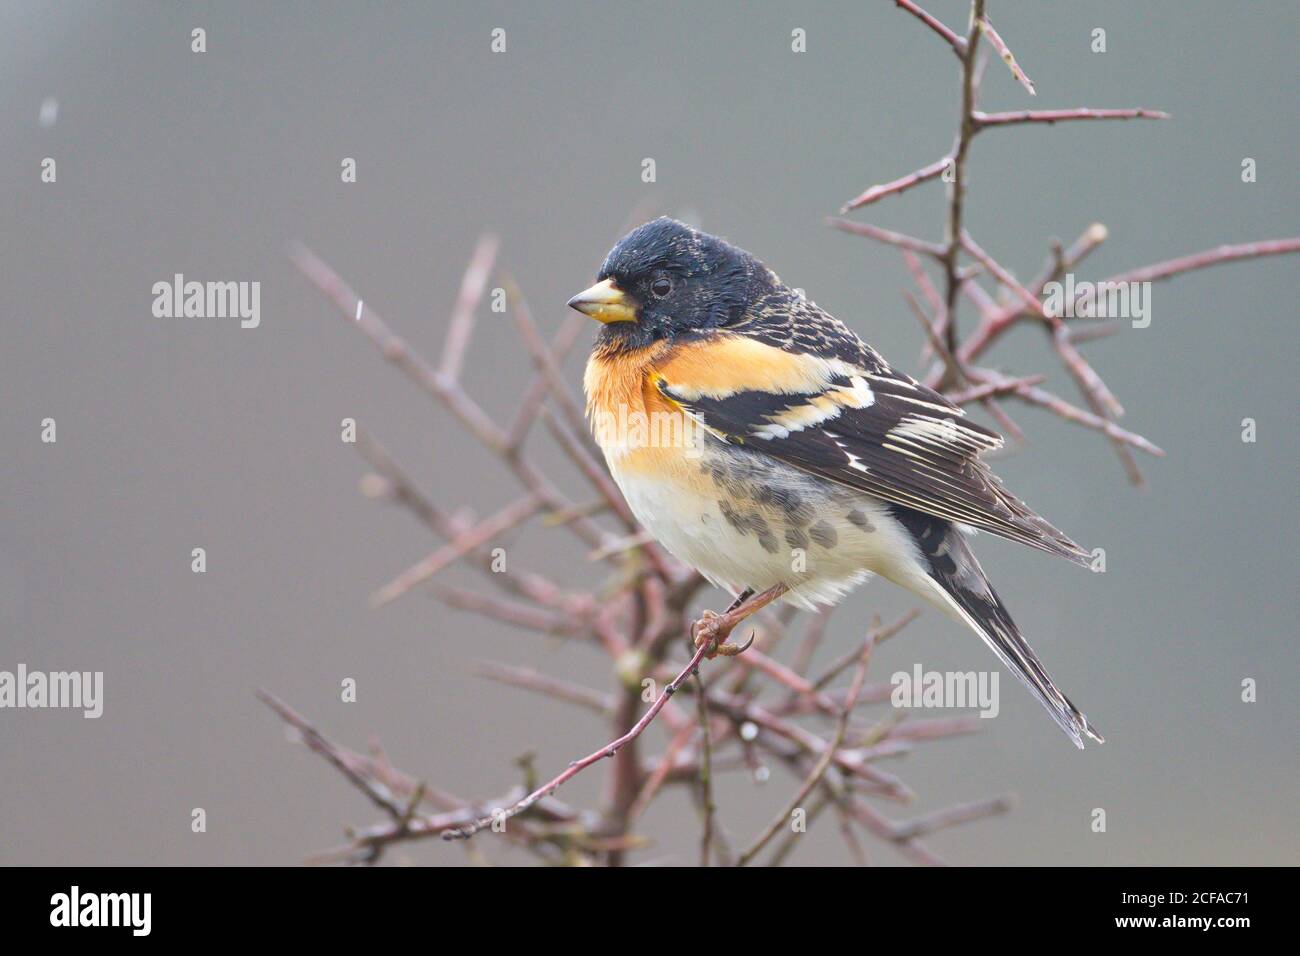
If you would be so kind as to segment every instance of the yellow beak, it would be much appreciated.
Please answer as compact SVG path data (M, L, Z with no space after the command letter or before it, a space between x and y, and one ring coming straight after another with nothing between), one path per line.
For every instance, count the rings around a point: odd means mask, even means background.
M636 309L628 303L622 291L616 287L612 279L606 279L594 285L570 299L566 305L603 323L634 321L637 319Z

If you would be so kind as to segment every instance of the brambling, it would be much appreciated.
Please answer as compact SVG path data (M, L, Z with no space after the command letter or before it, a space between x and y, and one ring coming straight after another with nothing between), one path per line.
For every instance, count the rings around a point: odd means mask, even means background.
M875 573L905 588L975 632L1025 684L1080 749L1085 736L1103 741L1082 713L1057 687L1008 614L967 543L978 528L1087 566L1089 554L1008 492L978 456L1004 444L1001 436L967 419L963 409L889 364L844 324L783 283L773 271L747 252L667 217L637 227L615 245L600 268L596 284L567 303L603 324L585 371L586 408L609 469L640 524L675 557L742 600L760 590L807 608L834 604Z

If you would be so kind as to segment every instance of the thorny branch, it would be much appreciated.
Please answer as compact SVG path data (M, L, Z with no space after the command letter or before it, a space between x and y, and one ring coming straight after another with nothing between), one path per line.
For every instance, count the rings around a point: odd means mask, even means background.
M385 819L347 832L346 844L313 857L312 862L375 863L393 847L438 836L459 841L475 862L487 862L484 848L515 847L547 864L617 864L648 842L636 829L649 805L670 787L687 787L701 810L700 863L753 863L771 846L766 862L779 865L797 849L798 831L773 842L799 808L809 826L830 810L854 862L868 862L860 834L885 843L909 860L926 866L944 862L922 841L937 831L1008 811L1013 801L1004 796L954 806L908 820L890 820L876 803L907 803L914 794L900 778L880 765L931 741L973 733L981 722L972 716L903 720L897 710L867 720L868 709L890 699L891 683L866 681L871 650L913 622L915 611L886 626L874 622L861 645L813 671L827 631L828 612L812 616L795 642L788 614L748 604L706 622L718 634L753 615L753 648L707 665L709 681L695 680L711 644L700 644L685 665L672 665L673 652L706 624L691 617L703 578L675 563L638 528L618 490L595 457L563 364L579 337L583 319L570 315L544 337L514 280L497 268L498 241L490 235L478 241L455 298L440 359L431 364L412 349L317 256L300 245L292 251L296 265L393 366L462 425L520 485L521 495L484 518L442 505L424 492L373 434L360 430L355 447L372 470L360 483L365 496L402 507L442 543L375 593L376 605L423 592L452 607L526 631L575 639L606 654L617 678L609 691L512 665L484 662L477 675L581 708L604 722L606 743L539 786L527 761L524 784L488 800L469 800L396 770L376 744L368 756L335 744L292 708L263 690L257 695L310 748L367 797ZM1120 403L1077 346L1119 330L1114 323L1083 323L1048 314L1041 302L1046 286L1078 267L1108 236L1096 223L1067 248L1053 243L1048 263L1035 280L1024 285L964 229L968 154L979 133L1000 127L1169 117L1157 110L1080 108L987 112L978 109L982 37L1030 93L1034 87L987 16L985 0L974 0L965 36L954 31L911 0L893 0L948 45L959 62L960 108L954 145L940 160L861 193L844 205L846 214L939 178L949 187L942 243L846 219L828 220L834 228L899 248L920 297L906 296L924 332L925 381L959 404L978 402L1019 442L1024 435L1000 404L1011 400L1045 409L1064 420L1102 433L1116 449L1134 481L1142 480L1129 449L1163 455L1153 443L1116 425ZM462 385L461 376L476 326L476 311L495 274L535 370L509 423L496 422ZM491 547L504 535L527 531L572 536L593 567L607 569L609 579L595 590L573 590L538 570L494 567ZM722 774L747 773L757 782L775 767L790 772L796 790L739 855L729 847L726 807L716 805L716 784ZM1043 388L1043 374L1006 375L987 364L987 353L1010 329L1036 325L1082 395L1084 409ZM1300 238L1234 244L1120 273L1109 282L1158 281L1216 264L1300 251ZM590 490L591 500L572 500L524 448L538 420ZM556 799L555 790L586 769L609 761L601 807L582 810ZM447 583L442 573L455 565L480 571L487 590ZM652 722L667 732L662 752L645 753ZM973 306L979 322L969 331L958 327L962 300ZM677 693L696 694L695 707L678 706ZM925 271L922 258L938 268L938 288ZM484 830L503 841L465 840ZM848 687L834 687L852 667ZM651 212L639 208L629 226Z
M943 158L889 182L868 188L842 207L842 215L940 177L948 184L948 208L942 244L852 220L835 218L826 220L833 228L900 248L919 291L929 304L929 316L910 300L927 331L927 354L937 357L924 380L961 405L978 400L1011 436L1020 442L1023 432L993 399L1013 399L1048 410L1064 420L1101 432L1110 442L1134 485L1144 480L1130 449L1163 455L1152 442L1115 424L1124 408L1077 346L1120 331L1118 324L1083 327L1047 313L1040 299L1047 284L1061 280L1108 236L1104 226L1095 223L1068 250L1054 244L1052 259L1043 276L1024 286L992 256L982 249L964 228L968 156L972 142L981 131L1004 127L1082 121L1169 119L1167 112L1142 108L1101 109L1079 108L987 112L977 109L981 72L977 46L983 36L1031 96L1036 90L1005 41L988 20L985 0L973 0L966 36L961 36L911 0L895 0L895 4L925 24L953 50L960 64L960 109L955 143ZM1003 333L1027 320L1046 329L1048 345L1074 382L1088 408L1079 407L1040 387L1042 376L1008 376L978 364ZM1160 280L1219 263L1300 251L1300 237L1229 245L1124 272L1098 283L1116 285ZM958 327L957 305L963 296L973 302L981 321L964 337ZM942 290L936 291L914 256L932 259L942 272ZM978 281L980 276L991 278L996 288L991 296ZM943 349L934 348L935 335L942 339ZM963 256L975 261L964 268Z

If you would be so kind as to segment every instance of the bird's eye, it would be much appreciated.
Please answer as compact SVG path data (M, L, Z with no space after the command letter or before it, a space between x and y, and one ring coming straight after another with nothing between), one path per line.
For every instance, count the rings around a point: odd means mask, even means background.
M664 298L673 290L673 282L668 276L660 276L653 280L650 286L650 290L655 297L660 298Z

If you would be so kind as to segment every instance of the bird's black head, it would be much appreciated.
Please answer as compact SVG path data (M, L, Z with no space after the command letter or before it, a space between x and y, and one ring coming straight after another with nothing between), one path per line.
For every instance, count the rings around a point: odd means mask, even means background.
M753 256L727 242L664 216L636 228L614 246L599 271L597 284L568 301L570 306L606 324L601 334L601 343L611 347L636 348L658 341L705 333L739 322L754 303L779 283L775 275Z

